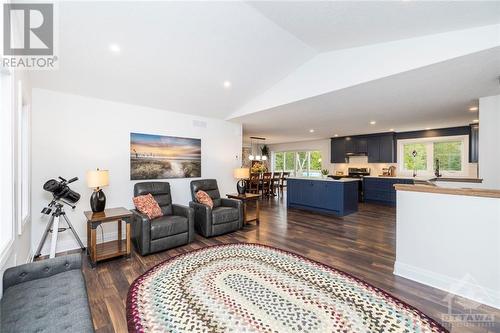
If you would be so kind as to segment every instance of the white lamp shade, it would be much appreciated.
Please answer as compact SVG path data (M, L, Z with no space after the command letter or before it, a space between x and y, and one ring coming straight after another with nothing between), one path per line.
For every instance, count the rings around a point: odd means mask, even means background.
M249 168L238 168L234 169L234 178L239 179L246 179L250 177L250 172Z
M109 171L107 170L91 170L86 172L87 186L90 188L95 188L107 186L109 185Z

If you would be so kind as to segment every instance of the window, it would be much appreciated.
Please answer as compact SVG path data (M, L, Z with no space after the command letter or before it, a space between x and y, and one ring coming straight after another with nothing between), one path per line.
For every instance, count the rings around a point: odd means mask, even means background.
M404 145L404 166L406 170L416 170L418 171L423 170L427 170L427 160L426 145L421 143L409 143Z
M284 154L286 153L280 152L275 154L274 171L279 172L283 171L285 162L284 159Z
M18 179L16 191L17 191L17 208L18 234L22 234L24 224L29 220L30 216L30 150L30 112L29 105L24 104L22 92L22 84L19 80L18 90L17 111L17 179Z
M468 136L454 136L452 137L443 137L402 140L398 140L398 159L403 161L400 166L400 172L408 174L415 172L419 175L433 175L439 163L439 170L442 175L464 175L466 172L466 168L468 152Z
M293 152L284 152L284 155L285 167L284 171L289 172L294 172L295 168L295 153Z
M436 162L439 161L440 170L447 171L452 171L454 172L462 170L462 141L451 141L449 142L437 142L433 144L434 165L434 169L437 167Z
M312 177L317 177L321 176L321 153L318 151L287 151L283 152L277 152L273 153L273 172L290 172L297 176Z
M0 148L2 152L2 159L0 159L0 210L2 214L0 221L0 261L5 254L5 251L14 238L14 213L13 208L14 204L13 187L13 130L12 106L13 104L13 87L12 83L13 79L9 72L2 70L0 74Z

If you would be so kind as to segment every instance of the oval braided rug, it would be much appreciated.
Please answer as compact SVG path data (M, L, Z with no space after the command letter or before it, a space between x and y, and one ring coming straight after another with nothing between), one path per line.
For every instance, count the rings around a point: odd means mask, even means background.
M242 243L208 247L177 256L156 266L135 280L130 288L127 303L127 316L129 331L134 332L420 332L448 332L444 328L418 310L378 289L345 273L295 254L262 245Z

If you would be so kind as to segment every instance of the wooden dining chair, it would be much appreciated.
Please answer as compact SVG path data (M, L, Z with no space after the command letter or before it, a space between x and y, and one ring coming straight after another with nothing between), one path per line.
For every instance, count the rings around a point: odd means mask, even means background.
M271 194L274 196L279 196L280 191L279 188L280 183L281 179L281 172L274 172L271 179L271 187L270 185L271 190Z
M268 197L270 196L271 192L271 187L272 173L268 172L262 174L262 192L263 196Z
M258 194L260 193L260 173L251 173L248 182L248 191L249 193Z
M281 181L279 187L282 195L283 195L283 191L287 186L287 180L290 174L289 172L283 172L281 175Z

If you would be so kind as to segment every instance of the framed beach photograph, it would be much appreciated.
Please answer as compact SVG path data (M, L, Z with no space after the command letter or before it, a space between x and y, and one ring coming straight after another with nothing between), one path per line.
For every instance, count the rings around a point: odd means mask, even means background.
M190 178L201 177L201 139L157 135L136 133L130 133L130 176L131 180L163 179L176 178Z

